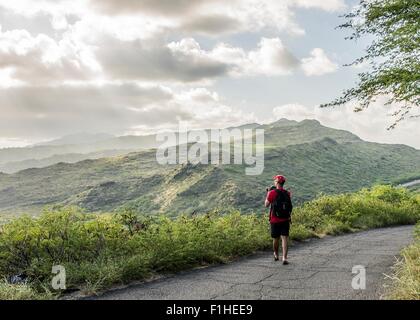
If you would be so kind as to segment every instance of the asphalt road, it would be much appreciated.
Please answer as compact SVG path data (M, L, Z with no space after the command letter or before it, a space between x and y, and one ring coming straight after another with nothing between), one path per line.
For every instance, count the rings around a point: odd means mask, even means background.
M419 184L420 184L420 179L416 179L418 180L415 180L401 184L400 186L405 187L413 186Z
M240 259L229 264L213 266L180 273L143 284L136 285L121 289L110 291L94 299L138 299L142 300L153 299L379 299L383 293L385 280L384 274L391 274L391 267L395 262L400 250L412 241L413 225L389 228L377 229L334 237L326 237L322 239L314 239L291 246L289 256L290 265L283 265L279 262L274 261L270 251L257 253ZM361 265L365 267L366 273L366 288L361 290L353 290L352 285L353 276L352 269L354 265Z

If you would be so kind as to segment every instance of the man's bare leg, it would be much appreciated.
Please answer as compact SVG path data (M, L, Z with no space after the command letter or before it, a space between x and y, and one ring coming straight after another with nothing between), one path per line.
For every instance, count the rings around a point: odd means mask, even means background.
M281 236L282 242L282 250L283 258L282 256L283 261L287 261L288 247L288 236Z
M281 238L277 237L279 238L273 238L273 245L274 255L275 259L278 259L279 245L279 239Z

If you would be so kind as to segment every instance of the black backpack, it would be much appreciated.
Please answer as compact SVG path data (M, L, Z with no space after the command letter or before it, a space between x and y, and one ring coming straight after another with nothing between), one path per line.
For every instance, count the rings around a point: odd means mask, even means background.
M272 212L276 217L284 219L289 219L291 216L292 210L293 208L291 200L289 193L285 190L282 190L276 189L277 196L272 204Z

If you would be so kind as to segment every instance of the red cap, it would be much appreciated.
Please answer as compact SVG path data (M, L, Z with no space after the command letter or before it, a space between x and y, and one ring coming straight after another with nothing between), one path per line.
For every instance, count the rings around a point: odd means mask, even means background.
M275 175L277 176L273 176L273 180L275 180L279 182L279 183L283 183L286 182L286 178L284 176L280 175Z

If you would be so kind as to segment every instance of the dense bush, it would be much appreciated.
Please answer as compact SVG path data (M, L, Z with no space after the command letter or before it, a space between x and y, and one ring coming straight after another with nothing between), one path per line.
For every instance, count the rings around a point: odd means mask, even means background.
M385 185L379 185L369 189L364 189L355 193L329 196L330 195L322 195L316 199L306 203L302 206L296 209L293 215L293 221L304 226L306 230L312 232L316 235L329 234L335 234L348 231L395 225L408 224L413 224L420 219L420 199L416 196L412 194L404 188L397 188Z
M62 265L66 267L67 287L78 287L83 286L88 290L93 291L111 284L144 278L154 272L176 271L196 265L227 261L233 257L250 253L269 244L269 237L267 221L254 215L241 215L237 212L222 216L216 213L191 217L181 216L173 220L163 216L152 218L136 219L135 215L129 213L96 215L84 213L77 208L72 207L45 211L38 219L22 217L2 227L0 235L0 275L7 278L22 273L38 289L50 283L52 276L51 271L52 265Z
M75 207L48 208L38 219L24 216L2 226L0 230L0 278L7 278L19 274L27 278L31 287L25 286L16 291L5 282L1 284L0 291L23 292L25 296L31 296L33 290L44 293L50 286L52 276L51 269L53 265L64 265L66 270L68 288L81 288L91 293L114 284L143 279L155 273L170 272L205 264L225 262L237 256L244 255L270 246L268 219L266 215L241 215L237 210L225 215L214 212L203 215L188 216L182 215L174 219L163 216L139 216L128 210L114 214L92 214L86 213ZM377 186L370 190L364 189L357 193L334 196L322 196L294 210L291 238L298 240L310 237L390 225L415 223L420 217L420 201L405 189L386 186ZM19 294L3 294L3 296L19 297Z

